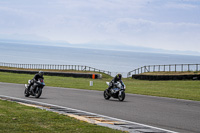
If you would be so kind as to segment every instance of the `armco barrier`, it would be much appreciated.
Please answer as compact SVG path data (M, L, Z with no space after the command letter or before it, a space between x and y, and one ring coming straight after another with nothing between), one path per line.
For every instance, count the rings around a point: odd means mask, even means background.
M79 77L84 78L90 78L101 79L102 77L102 75L100 74L82 73L68 73L62 72L64 73L60 72L45 72L44 70L45 74L45 75L54 76L59 76L72 77L81 78ZM18 70L12 70L4 69L0 69L1 72L8 72L17 73L30 74L34 74L38 73L38 71L34 71Z
M200 75L132 75L133 80L134 79L147 80L200 80Z

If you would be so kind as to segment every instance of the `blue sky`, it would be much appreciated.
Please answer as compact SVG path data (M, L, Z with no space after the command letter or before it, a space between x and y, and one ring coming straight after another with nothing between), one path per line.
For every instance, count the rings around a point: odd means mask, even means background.
M200 51L200 0L0 0L0 38L9 38L31 40L41 40L64 41L74 44L81 43L81 44L88 43L93 43L94 45L98 43L114 45L117 44L139 46L171 50L187 50Z

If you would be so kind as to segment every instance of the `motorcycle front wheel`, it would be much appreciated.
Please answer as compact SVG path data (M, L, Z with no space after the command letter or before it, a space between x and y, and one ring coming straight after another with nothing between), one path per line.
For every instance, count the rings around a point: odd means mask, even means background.
M106 100L110 99L111 96L106 92L106 89L104 92L104 97Z
M119 101L123 101L125 98L125 92L121 92L121 95L118 96Z
M42 93L42 89L40 88L36 88L35 94L35 98L39 98L40 97Z
M26 87L24 93L25 97L29 97L30 95L28 91L28 87L27 89Z

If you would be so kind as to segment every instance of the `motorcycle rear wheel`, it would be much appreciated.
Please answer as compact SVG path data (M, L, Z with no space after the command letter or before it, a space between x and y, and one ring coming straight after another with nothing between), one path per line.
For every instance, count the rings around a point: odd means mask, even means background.
M36 88L35 94L35 98L39 98L40 97L42 93L42 89L40 88Z
M122 95L118 96L119 101L123 101L125 98L125 92L121 92L121 94Z
M106 89L104 92L104 98L107 100L109 100L111 96L107 94Z

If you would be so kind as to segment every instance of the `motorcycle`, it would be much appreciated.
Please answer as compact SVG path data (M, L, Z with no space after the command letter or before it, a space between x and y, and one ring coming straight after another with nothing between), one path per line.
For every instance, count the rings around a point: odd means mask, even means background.
M44 80L42 79L38 79L38 81L34 82L34 83L30 88L28 91L28 87L31 82L31 80L28 80L28 84L25 84L25 89L24 93L25 97L29 97L31 95L36 97L34 98L39 98L41 96L43 87L45 86Z
M110 89L110 91L107 91L107 88L104 92L104 98L107 100L111 99L110 98L110 97L117 98L118 98L119 101L123 101L125 98L125 90L126 86L124 84L124 88L123 85L119 82L116 83L115 82L113 88ZM109 87L109 82L107 82L106 83Z

